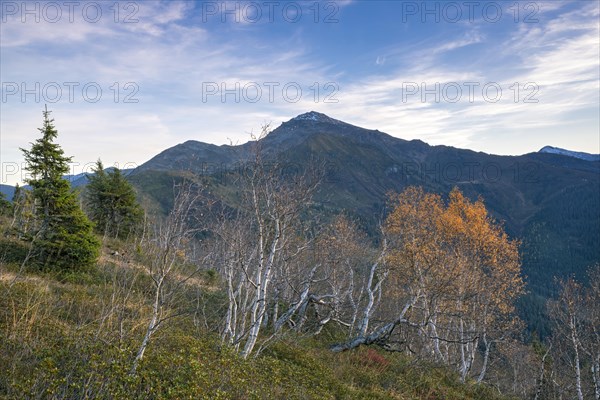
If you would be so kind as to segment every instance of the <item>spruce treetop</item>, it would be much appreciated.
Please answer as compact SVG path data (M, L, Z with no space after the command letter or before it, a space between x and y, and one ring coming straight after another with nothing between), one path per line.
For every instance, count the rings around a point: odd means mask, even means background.
M31 173L31 178L25 180L27 183L35 187L41 181L54 181L61 180L63 176L69 171L69 163L72 158L64 156L64 152L58 143L53 142L58 137L58 133L54 125L54 120L50 118L50 112L46 108L43 112L43 127L38 129L43 135L31 144L31 150L22 149L27 165L27 170Z

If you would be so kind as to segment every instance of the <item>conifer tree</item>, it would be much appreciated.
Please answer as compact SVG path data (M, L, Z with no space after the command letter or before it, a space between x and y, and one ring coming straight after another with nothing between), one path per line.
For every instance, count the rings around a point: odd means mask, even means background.
M5 198L5 194L4 193L0 193L0 215L9 215L12 208L12 206L10 202Z
M92 171L92 174L86 176L88 183L85 189L85 195L84 193L86 211L91 220L95 223L96 231L102 233L106 232L109 219L107 203L108 203L108 194L109 190L108 185L108 180L102 161L98 160L95 167Z
M43 113L43 128L38 128L43 136L32 143L30 151L22 148L30 178L25 181L31 186L35 205L36 224L32 241L32 249L36 263L44 269L57 270L83 270L94 264L98 256L100 243L93 233L93 225L80 208L75 193L71 190L69 182L62 177L69 171L68 163L72 158L64 156L61 146L54 142L58 134L49 113L46 109Z
M12 202L15 203L21 197L23 189L20 186L18 182L15 186L14 192L13 193Z
M97 230L105 236L109 235L124 238L141 222L143 212L136 199L136 194L132 186L117 167L105 172L102 162L98 160L92 175L88 175L88 184L86 188L86 203L89 216L96 224Z

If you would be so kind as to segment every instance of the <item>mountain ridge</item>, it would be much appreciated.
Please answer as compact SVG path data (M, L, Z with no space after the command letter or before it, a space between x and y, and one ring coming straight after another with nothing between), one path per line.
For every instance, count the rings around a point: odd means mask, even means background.
M371 141L375 138L390 144L405 143L411 143L414 147L446 149L455 149L466 152L471 152L492 157L521 157L528 156L532 157L536 154L549 154L565 156L593 162L600 161L600 155L572 151L550 146L545 146L537 152L533 152L515 156L501 155L444 145L431 145L419 139L407 140L390 135L377 129L367 129L330 117L325 114L314 111L309 111L283 122L259 141L266 147L265 151L270 152L269 147L274 146L286 148L296 146L309 137L318 133L327 133L342 136L350 136L361 141ZM185 168L186 161L192 169L194 162L199 161L206 163L227 163L233 160L238 161L247 157L252 141L237 145L218 145L191 139L166 149L138 167L140 170L157 169L172 170L174 166L169 164L174 161L177 168ZM600 172L600 166L579 166L579 168ZM545 162L552 163L548 158Z
M600 161L600 154L594 154L583 152L573 151L561 148L546 145L537 152L544 153L561 155L581 159L587 161Z
M260 145L266 162L284 163L285 169L299 171L316 160L325 166L325 179L315 198L315 207L327 213L345 212L358 219L368 232L377 235L377 220L384 212L387 195L390 191L400 192L408 186L423 186L425 190L447 195L455 186L472 199L482 196L493 218L503 222L509 235L523 242L524 270L536 295L549 296L555 291L554 275L565 276L572 274L583 276L587 267L600 260L600 234L596 232L600 222L600 162L544 152L536 152L515 156L495 155L447 146L432 146L419 140L403 140L377 130L361 128L313 111L305 113L284 122L260 140L235 146L219 146L186 142L165 150L132 172L131 179L150 199L165 206L164 197L171 192L172 176L191 172L210 177L215 185L214 194L234 208L231 196L236 190L234 176L240 165L249 162L253 145Z

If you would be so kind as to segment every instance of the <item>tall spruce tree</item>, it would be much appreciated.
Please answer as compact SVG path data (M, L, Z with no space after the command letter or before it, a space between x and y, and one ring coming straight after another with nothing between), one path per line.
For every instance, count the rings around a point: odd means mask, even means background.
M102 162L98 159L92 175L88 175L88 184L86 188L86 207L91 218L96 224L97 231L105 235L124 238L128 236L140 223L143 215L142 209L136 199L136 194L132 186L125 178L118 168L113 168L105 171Z
M70 157L66 157L60 145L54 142L58 134L49 113L46 108L43 114L43 127L38 129L43 136L32 143L30 150L22 149L30 177L26 181L32 188L35 205L36 226L32 240L33 258L40 267L47 270L75 271L87 269L94 264L99 254L100 242L93 233L93 224L83 212L79 206L75 192L71 190L69 182L62 178L69 170Z

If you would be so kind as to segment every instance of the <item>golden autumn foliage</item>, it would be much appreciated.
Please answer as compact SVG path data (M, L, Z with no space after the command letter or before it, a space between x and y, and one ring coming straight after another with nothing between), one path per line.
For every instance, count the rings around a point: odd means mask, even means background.
M390 194L392 210L385 223L385 233L390 243L390 250L386 260L391 272L384 298L393 299L386 309L391 310L409 302L413 304L408 315L411 325L417 329L416 338L408 338L412 346L427 354L433 354L436 360L458 365L463 379L469 374L479 353L477 349L479 342L487 349L483 360L479 363L484 375L491 342L501 340L512 332L519 322L513 315L515 300L524 292L524 283L520 274L519 243L508 238L501 225L497 224L488 213L482 200L470 201L456 188L451 192L447 203L437 194L427 193L421 188L409 187L402 194Z

